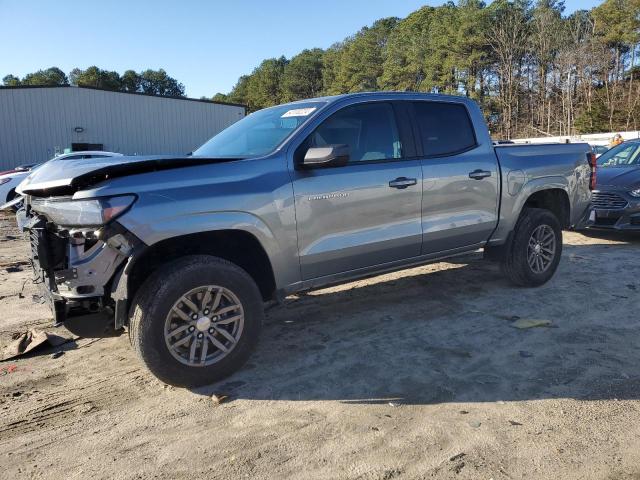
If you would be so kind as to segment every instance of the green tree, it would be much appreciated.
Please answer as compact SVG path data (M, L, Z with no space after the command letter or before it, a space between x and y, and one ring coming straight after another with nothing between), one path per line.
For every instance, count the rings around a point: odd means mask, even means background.
M426 86L425 81L428 76L432 76L427 70L427 60L432 54L433 50L431 32L436 11L435 7L425 6L414 12L398 23L389 37L385 60L383 66L383 74L380 80L382 88L388 90L406 90L419 91L430 90L432 85Z
M336 78L340 63L342 54L344 50L344 43L342 42L333 45L324 52L322 66L322 77L323 93L326 95L333 95L341 93L341 88L338 84Z
M372 91L380 89L380 78L383 74L383 65L386 54L388 39L398 22L398 18L384 18L377 21L370 27L365 27L351 38L344 42L335 74L335 82L332 88L336 93L343 93L365 91Z
M19 78L11 74L9 74L2 78L3 82L3 85L8 86L17 86L21 85L21 82Z
M185 89L183 84L172 77L170 77L164 69L154 70L148 69L140 74L140 87L142 92L155 95L180 97L184 96Z
M485 78L491 67L490 56L490 50L485 37L488 26L488 14L485 3L479 0L460 0L456 14L456 28L451 32L453 41L451 50L452 64L456 70L458 79L463 93L483 103L486 85Z
M532 79L530 87L537 90L537 96L530 95L531 105L530 104L531 125L540 131L549 132L549 120L546 115L549 90L547 86L549 72L553 71L556 64L558 55L563 45L566 29L566 23L561 16L564 9L564 2L555 0L537 0L535 5L531 12L531 29L529 38L532 63Z
M634 72L637 56L637 50L640 39L640 0L605 0L602 4L592 10L591 14L594 21L594 31L597 40L609 49L609 54L612 59L613 68L606 70L601 79L604 87L605 101L609 114L609 126L612 131L617 123L615 117L623 109L626 113L625 128L629 128L640 101L640 94ZM629 70L629 77L624 73Z
M123 91L130 92L142 92L142 80L139 74L133 70L129 69L124 72L121 78L121 87Z
M282 56L283 57L264 60L252 73L249 78L247 84L247 89L246 102L250 111L252 111L281 103L282 99L282 80L285 68L288 62L286 58Z
M410 15L399 23L391 35L384 65L382 84L385 89L402 90L435 91L446 93L463 93L478 98L482 96L482 75L487 66L488 50L483 32L486 28L486 14L484 2L475 0L462 0L457 7L452 1L440 7L424 7Z
M592 103L590 110L584 110L576 116L574 123L577 133L584 134L594 132L605 132L610 130L608 110L604 101L600 98L596 97Z
M500 112L501 136L507 139L512 138L518 130L520 100L519 89L521 84L522 66L526 55L530 29L530 15L529 4L527 0L496 0L488 7L490 14L490 21L487 39L495 59L495 68L499 78L497 93Z
M329 95L366 90L407 90L467 95L479 101L493 131L501 138L547 135L571 135L577 132L614 131L640 128L640 66L637 61L640 44L640 0L604 0L595 9L578 11L565 18L563 0L457 0L435 7L426 6L401 19L382 19L335 44L322 53L318 50L303 51L287 62L285 58L264 60L251 74L241 77L227 97L230 101L246 104L253 110L287 100L316 96L321 81L323 94Z
M594 20L594 28L595 32L608 47L623 51L628 50L630 45L638 43L639 27L640 19L637 14L640 7L640 0L606 0L601 4L592 10L592 16Z
M212 101L217 102L222 102L224 103L229 102L229 96L225 94L218 92L211 98Z
M69 81L66 74L63 71L56 67L51 67L44 70L39 70L36 72L27 74L20 82L22 85L41 86L49 86L68 85Z
M429 31L429 44L425 54L423 67L425 76L420 90L427 91L435 90L441 93L454 94L460 91L459 82L462 78L464 60L458 55L458 51L461 47L458 43L458 32L460 28L460 10L451 2L450 2L434 10Z
M299 54L293 57L286 65L283 72L282 81L282 101L290 101L315 97L319 95L323 88L322 70L324 53L322 49L317 48L310 50L304 50Z
M70 73L69 77L72 85L98 88L102 89L118 91L122 89L122 83L120 75L114 71L103 70L95 66L91 66L85 70L82 70L78 68L73 69Z
M249 75L242 75L239 79L234 87L227 97L229 102L248 105L248 95Z

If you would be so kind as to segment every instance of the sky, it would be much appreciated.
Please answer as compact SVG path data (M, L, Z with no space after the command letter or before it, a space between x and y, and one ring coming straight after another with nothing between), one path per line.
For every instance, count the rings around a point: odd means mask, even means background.
M404 17L424 5L441 5L443 1L415 0L323 0L319 2L300 0L171 0L56 0L0 0L0 79L9 73L19 76L55 65L67 73L75 67L84 68L93 65L121 73L128 69L141 70L162 68L185 85L187 96L197 98L203 96L210 97L219 92L228 93L241 75L250 73L263 59L283 55L289 58L305 48L326 48L380 18L391 16ZM565 0L566 13L599 5L602 0Z

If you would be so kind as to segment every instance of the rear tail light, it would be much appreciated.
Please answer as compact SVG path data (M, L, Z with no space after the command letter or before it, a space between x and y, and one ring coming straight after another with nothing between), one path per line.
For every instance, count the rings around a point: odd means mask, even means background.
M590 190L595 190L596 186L596 182L597 176L596 178L597 162L596 155L593 153L588 153L587 155L590 167L591 172L590 177L590 184L589 186Z

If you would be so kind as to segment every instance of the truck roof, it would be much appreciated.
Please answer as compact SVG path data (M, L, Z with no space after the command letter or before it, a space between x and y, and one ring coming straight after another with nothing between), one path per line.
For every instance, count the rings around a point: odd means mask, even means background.
M459 95L432 94L428 93L404 91L376 91L374 92L361 92L319 97L300 100L287 103L293 105L302 103L319 102L333 103L348 98L370 98L407 99L417 99L443 101L453 101L468 104L476 103L467 97Z

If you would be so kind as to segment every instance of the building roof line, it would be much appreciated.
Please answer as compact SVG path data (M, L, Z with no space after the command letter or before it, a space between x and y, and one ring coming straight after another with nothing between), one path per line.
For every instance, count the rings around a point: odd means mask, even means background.
M171 99L223 105L241 107L247 110L247 105L239 103L217 101L206 99L199 99L187 97L171 96L165 96L142 92L133 92L113 90L98 87L88 86L60 85L19 85L17 86L0 86L0 90L23 89L34 89L57 88L73 88L102 91L110 93L136 95L166 99Z

